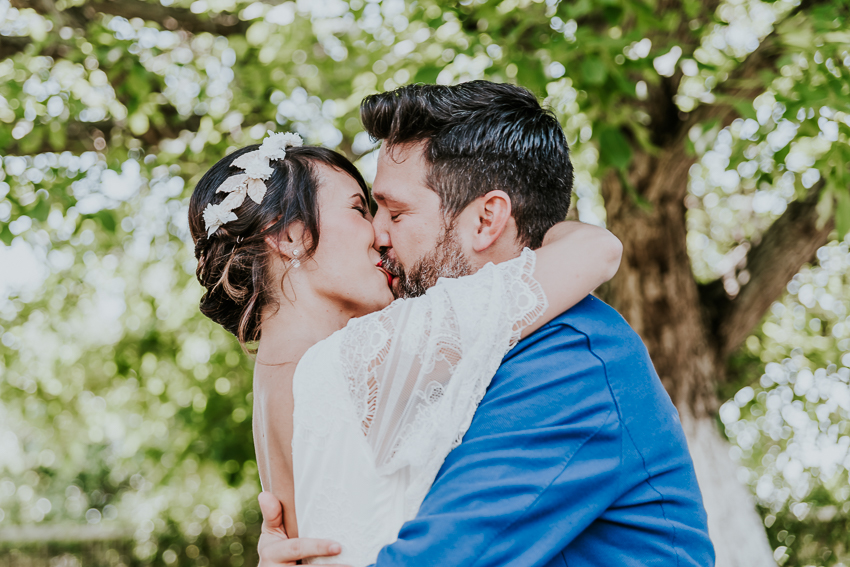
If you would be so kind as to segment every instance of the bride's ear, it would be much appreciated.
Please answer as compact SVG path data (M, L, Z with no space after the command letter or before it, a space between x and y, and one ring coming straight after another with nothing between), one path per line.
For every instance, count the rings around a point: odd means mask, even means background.
M310 237L305 228L303 223L299 221L293 222L277 236L270 234L265 237L266 244L271 248L277 251L280 256L287 260L304 257L304 252L310 245Z

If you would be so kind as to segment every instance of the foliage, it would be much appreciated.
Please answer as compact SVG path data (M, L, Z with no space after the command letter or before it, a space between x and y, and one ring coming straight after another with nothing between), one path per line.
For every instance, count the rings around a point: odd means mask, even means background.
M819 265L805 269L789 283L787 296L774 304L760 331L749 338L743 357L754 359L763 370L758 382L744 387L721 407L720 414L728 435L735 441L734 457L747 466L740 474L752 487L765 516L765 523L777 547L777 559L786 559L792 566L847 561L850 550L847 527L850 516L850 485L848 481L850 433L850 339L847 332L850 289L850 246L845 242L832 244L818 251Z
M374 175L374 145L362 131L357 110L363 96L413 81L449 83L478 78L518 82L545 99L564 124L577 168L577 212L587 222L605 222L598 181L611 169L626 176L636 152L656 153L661 140L650 126L670 113L693 118L685 144L699 162L692 168L688 196L688 247L695 276L704 283L720 278L731 295L749 278L741 258L791 200L821 186L821 219L835 218L840 237L850 230L850 145L850 38L847 0L816 2L737 0L722 2L466 0L460 2L332 0L266 3L235 0L120 0L104 3L71 0L0 3L0 137L0 264L0 330L0 526L72 522L126 529L133 539L133 561L196 564L195 551L217 564L222 552L196 542L226 537L234 566L252 547L258 519L251 503L259 489L251 442L250 360L228 334L200 316L186 213L188 195L205 168L238 147L259 141L268 129L298 131L308 142L338 148ZM847 563L847 468L847 406L840 404L848 377L847 265L845 244L820 251L820 265L803 271L738 358L742 387L720 414L762 507L778 557L799 565ZM823 456L803 458L796 452L823 445Z

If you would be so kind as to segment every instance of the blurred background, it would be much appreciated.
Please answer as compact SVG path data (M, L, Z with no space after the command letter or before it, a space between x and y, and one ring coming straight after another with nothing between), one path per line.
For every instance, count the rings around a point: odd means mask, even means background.
M450 84L479 78L517 83L531 89L557 114L568 136L577 173L573 217L610 228L626 245L618 276L600 292L639 331L683 420L706 502L720 566L850 566L850 238L850 37L848 0L574 0L415 0L267 0L0 0L0 481L0 566L256 565L259 487L251 439L251 361L232 336L201 316L186 216L189 193L206 168L234 149L262 140L267 130L299 132L307 142L340 150L372 180L376 147L360 127L358 107L363 96L412 82Z

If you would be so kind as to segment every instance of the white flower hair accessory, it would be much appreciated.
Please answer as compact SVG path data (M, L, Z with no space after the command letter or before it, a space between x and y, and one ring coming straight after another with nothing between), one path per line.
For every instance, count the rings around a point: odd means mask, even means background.
M242 205L246 196L250 197L255 203L260 204L266 193L267 189L265 182L272 174L273 170L270 165L270 160L281 160L285 158L287 148L302 146L304 140L296 133L275 133L268 130L268 135L263 141L259 149L245 154L233 161L232 166L242 169L245 173L232 176L227 179L217 188L216 193L230 193L222 202L216 205L209 203L202 213L209 238L221 226L238 218L233 210Z

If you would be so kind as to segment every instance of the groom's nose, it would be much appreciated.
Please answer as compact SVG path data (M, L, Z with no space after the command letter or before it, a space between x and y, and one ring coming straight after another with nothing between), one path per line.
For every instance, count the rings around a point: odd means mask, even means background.
M374 244L374 248L381 251L392 246L388 228L388 224L389 216L388 212L379 208L374 217L372 224L375 235Z

